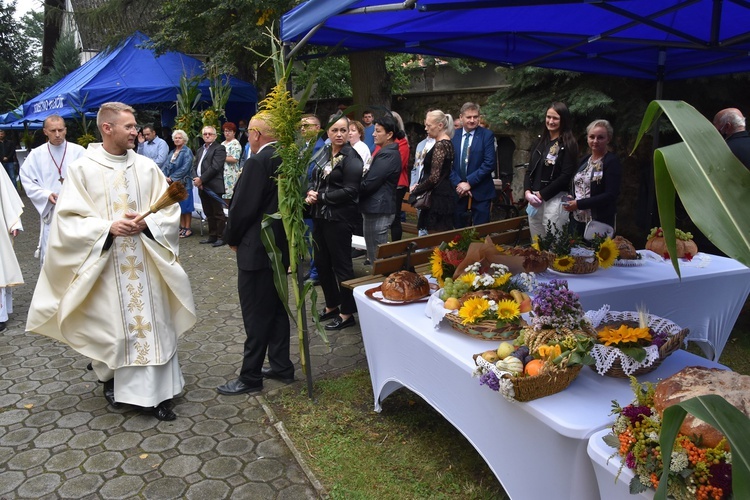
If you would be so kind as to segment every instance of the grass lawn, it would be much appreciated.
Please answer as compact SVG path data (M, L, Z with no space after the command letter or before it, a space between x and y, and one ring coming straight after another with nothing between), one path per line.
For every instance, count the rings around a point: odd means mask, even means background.
M506 499L507 495L480 456L462 435L438 413L418 396L405 389L397 391L385 400L381 414L373 412L373 396L368 371L358 370L337 377L315 381L316 401L310 401L304 388L296 387L270 394L266 397L310 467L334 499L449 498L490 499ZM747 302L719 361L740 373L750 375L750 301ZM486 437L500 442L502 428L498 427L498 435ZM692 344L688 350L701 356L701 350Z

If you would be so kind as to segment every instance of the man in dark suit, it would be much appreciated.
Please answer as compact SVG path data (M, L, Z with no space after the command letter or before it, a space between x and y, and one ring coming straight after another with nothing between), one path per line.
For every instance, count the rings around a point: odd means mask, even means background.
M475 225L489 222L491 204L496 195L492 176L496 163L496 153L493 133L488 129L479 127L480 107L476 103L468 102L461 107L460 117L463 127L457 130L452 139L455 153L453 168L450 177L451 183L454 187L459 198L456 215L454 223L456 228L461 228L466 226L468 222L467 214L469 200L471 197L471 209L473 224Z
M274 133L262 113L250 119L249 138L252 154L245 164L236 185L230 205L228 222L224 234L224 240L237 255L238 273L238 290L246 336L242 365L238 378L218 387L217 391L222 394L231 395L260 392L263 387L263 378L275 378L287 383L294 382L294 366L290 359L290 322L285 308L275 288L271 263L261 239L261 224L265 214L277 213L278 207L278 188L274 178L282 159L275 157L275 140ZM276 244L282 254L283 272L289 265L288 247L282 221L276 219L272 224ZM263 368L263 363L267 352L270 368Z
M199 242L203 244L210 244L214 247L219 247L225 244L222 238L226 222L226 217L224 213L224 204L220 196L225 193L224 178L224 165L226 157L226 150L223 145L216 143L217 134L215 128L211 126L205 126L202 131L204 144L196 154L192 171L193 183L199 190L199 194L208 225L208 238Z
M716 128L725 139L727 144L732 152L746 167L750 169L750 136L746 130L746 122L745 118L739 109L733 108L727 108L718 112L714 118L713 123Z

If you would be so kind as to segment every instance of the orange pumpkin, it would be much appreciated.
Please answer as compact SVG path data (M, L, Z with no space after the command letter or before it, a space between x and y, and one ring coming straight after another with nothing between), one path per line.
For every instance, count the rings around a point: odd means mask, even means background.
M542 370L545 362L540 359L533 359L526 364L524 368L524 373L528 376L535 376L540 374Z

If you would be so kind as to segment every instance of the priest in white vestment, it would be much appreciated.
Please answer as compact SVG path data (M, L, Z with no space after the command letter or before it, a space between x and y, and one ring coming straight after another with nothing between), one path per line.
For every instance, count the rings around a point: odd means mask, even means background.
M0 332L6 329L6 323L9 318L9 314L13 312L12 293L12 287L23 284L23 279L13 246L13 240L20 230L23 230L20 218L23 211L24 206L14 184L4 169L0 167Z
M67 167L84 154L86 149L77 144L66 141L66 128L64 120L58 115L51 115L44 120L43 132L48 139L46 143L30 151L19 173L25 192L34 205L40 215L40 233L38 246L34 256L40 258L40 265L43 264L51 220L63 182L66 177Z
M194 325L196 318L189 279L178 260L179 204L174 204L136 222L134 217L147 211L167 189L167 180L153 161L133 151L137 132L133 109L121 103L107 103L101 106L97 119L103 140L102 147L90 147L82 158L70 165L51 223L48 251L33 297L28 317L27 330L46 335L66 343L92 361L93 369L104 386L104 395L113 407L125 403L142 407L161 420L174 420L171 399L182 391L184 383L177 356L177 338Z

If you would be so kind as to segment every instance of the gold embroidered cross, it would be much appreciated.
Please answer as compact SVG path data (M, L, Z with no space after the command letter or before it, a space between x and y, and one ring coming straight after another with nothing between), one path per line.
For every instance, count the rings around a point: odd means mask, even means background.
M130 333L134 333L136 338L146 338L145 332L149 332L152 330L152 326L150 322L145 321L144 317L140 315L134 316L135 323L129 323L128 328Z
M142 262L137 262L137 258L134 256L130 256L126 257L127 263L120 264L120 272L123 274L127 274L128 279L133 280L139 279L138 272L144 272L144 266Z
M113 210L117 213L124 213L128 208L135 211L136 207L136 203L134 201L130 201L127 193L122 193L118 195L118 199L113 202Z

